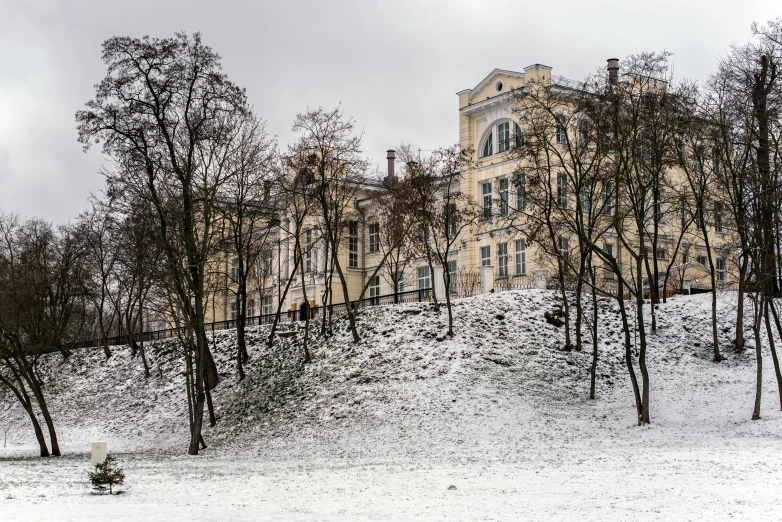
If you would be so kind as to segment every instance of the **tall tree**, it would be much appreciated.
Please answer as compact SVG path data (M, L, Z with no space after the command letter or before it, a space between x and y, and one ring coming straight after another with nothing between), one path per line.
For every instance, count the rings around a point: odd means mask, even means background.
M193 386L187 388L191 402L189 454L198 454L203 420L207 374L217 378L204 329L207 297L206 284L208 267L214 258L217 244L218 192L231 174L227 161L240 135L240 123L250 111L244 90L232 83L221 70L219 55L203 43L198 33L190 37L180 32L172 39L113 37L103 43L103 60L108 67L106 76L96 87L95 98L87 103L87 109L77 112L79 140L87 149L93 142L102 143L104 151L122 167L107 176L110 193L125 201L143 200L154 208L168 277L185 325L192 333L193 345L184 349L192 350L193 364L188 370Z

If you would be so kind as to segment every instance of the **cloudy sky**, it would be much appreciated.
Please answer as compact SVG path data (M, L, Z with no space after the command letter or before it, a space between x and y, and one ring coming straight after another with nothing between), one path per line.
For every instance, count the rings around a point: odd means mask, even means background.
M457 142L457 91L473 87L495 67L516 70L537 62L552 66L555 73L577 80L603 66L607 57L621 57L641 51L666 49L674 52L676 76L705 79L729 45L747 39L751 22L782 16L782 6L775 0L582 1L539 2L530 0L500 1L317 1L135 0L131 2L61 0L0 0L0 209L62 222L69 220L86 207L88 194L100 192L104 182L98 172L105 160L97 148L85 154L77 142L74 115L93 94L95 85L106 72L100 57L101 42L114 35L168 37L177 31L202 32L204 41L222 55L224 70L237 84L246 87L251 101L283 146L291 139L290 126L296 113L308 107L339 105L364 128L364 152L377 166L384 165L385 150L402 142L427 150Z

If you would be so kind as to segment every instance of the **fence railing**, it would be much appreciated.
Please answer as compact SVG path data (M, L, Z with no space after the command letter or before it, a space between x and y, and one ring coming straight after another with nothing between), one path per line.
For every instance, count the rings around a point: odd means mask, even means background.
M494 277L494 287L495 291L524 290L533 288L533 278L526 274L520 275L510 275L497 272Z
M372 296L360 300L330 305L322 305L311 307L305 304L294 310L284 310L280 312L280 323L288 323L306 320L307 314L313 319L321 317L325 314L331 314L348 312L348 306L361 308L374 306L415 302L428 302L431 297L431 288L427 288L379 296ZM112 336L106 339L109 346L128 344L131 337L137 342L144 342L161 340L176 337L185 331L179 327L125 335ZM205 331L217 331L235 329L238 324L238 320L233 319L206 323ZM277 312L245 318L246 327L270 324L274 321ZM103 342L99 339L88 339L67 344L67 349L75 349L101 346Z

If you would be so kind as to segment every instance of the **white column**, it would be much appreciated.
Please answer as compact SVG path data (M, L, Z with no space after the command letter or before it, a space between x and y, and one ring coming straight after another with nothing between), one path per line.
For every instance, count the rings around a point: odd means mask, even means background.
M533 287L537 289L546 289L547 285L547 270L543 269L532 269L533 279Z
M434 273L433 286L437 299L445 299L445 286L443 277L444 275L444 271L443 267L434 267Z
M480 275L481 293L484 294L489 293L494 287L494 272L492 266L480 266Z

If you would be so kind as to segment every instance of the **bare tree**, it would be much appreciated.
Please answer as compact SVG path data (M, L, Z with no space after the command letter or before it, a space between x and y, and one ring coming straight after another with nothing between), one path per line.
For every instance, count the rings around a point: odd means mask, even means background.
M122 167L107 176L110 194L127 201L141 200L147 202L155 211L166 271L186 328L192 331L193 344L184 348L189 354L192 350L193 366L188 365L188 397L191 402L189 454L198 454L201 437L205 399L205 381L217 379L205 333L207 271L217 249L216 223L218 219L217 194L231 173L227 162L240 134L240 123L250 111L244 90L233 84L221 70L219 55L202 43L200 33L190 37L181 33L169 39L114 37L103 43L103 60L108 65L107 75L96 87L95 98L87 103L87 109L76 113L80 141L86 148L95 142L102 143L104 151Z
M43 354L58 350L65 356L69 355L67 345L80 337L84 331L86 312L86 270L82 243L70 227L61 227L56 231L49 223L34 219L21 223L13 216L0 215L0 382L11 391L30 417L40 449L40 456L61 456L58 438L45 396L45 383L38 367ZM51 448L49 452L39 421L36 416L36 409L40 411L47 427Z
M235 286L234 302L237 336L237 367L239 380L245 379L243 365L248 359L245 334L248 306L248 283L252 278L253 267L257 264L260 255L268 249L275 219L275 210L270 191L275 177L280 171L276 163L277 154L275 141L268 136L263 123L250 115L242 124L242 129L230 162L233 173L222 187L219 197L219 210L223 221L226 249L231 258L231 266L227 275L231 287Z

